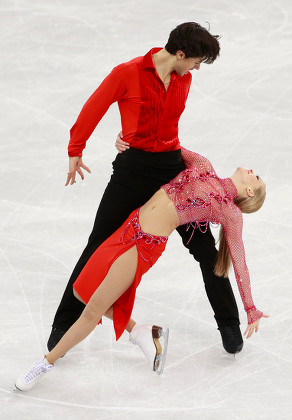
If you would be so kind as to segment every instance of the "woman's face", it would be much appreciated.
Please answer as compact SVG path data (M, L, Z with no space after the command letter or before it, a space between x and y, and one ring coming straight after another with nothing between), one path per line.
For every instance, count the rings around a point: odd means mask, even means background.
M251 169L246 169L242 167L238 167L235 172L237 179L239 179L241 183L245 188L249 188L253 192L257 190L258 188L266 186L265 185L265 184L259 176L255 174L253 170Z

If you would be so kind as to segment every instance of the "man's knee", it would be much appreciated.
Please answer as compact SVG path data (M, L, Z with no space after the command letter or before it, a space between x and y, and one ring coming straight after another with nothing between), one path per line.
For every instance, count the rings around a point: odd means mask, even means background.
M215 240L213 236L209 227L207 228L206 232L201 232L198 228L193 232L187 231L186 226L182 226L177 229L179 234L181 235L184 246L188 249L190 254L199 262L208 261L208 264L214 264L218 252L215 245Z
M199 242L195 242L185 245L191 255L201 264L206 264L211 266L214 267L218 251L217 250L215 246L215 243L211 241L202 241L201 243Z

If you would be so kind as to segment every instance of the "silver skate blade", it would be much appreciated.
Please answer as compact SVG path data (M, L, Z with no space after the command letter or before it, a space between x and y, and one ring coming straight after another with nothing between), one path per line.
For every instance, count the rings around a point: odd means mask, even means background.
M164 328L166 329L161 328L159 331L159 342L161 346L161 351L156 357L154 362L154 366L153 370L160 376L163 372L167 354L168 343L169 335L169 328ZM163 347L161 342L160 340L162 336L163 338Z

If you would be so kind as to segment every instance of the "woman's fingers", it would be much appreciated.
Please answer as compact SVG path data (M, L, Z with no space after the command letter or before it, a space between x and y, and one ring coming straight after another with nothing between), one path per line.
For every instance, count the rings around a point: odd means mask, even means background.
M246 338L249 339L247 338L251 337L254 332L258 332L259 328L259 325L261 318L269 318L269 315L263 314L262 317L253 323L249 325L248 326L245 331L244 334L245 335L247 334Z
M248 326L244 333L244 334L248 340L249 336L250 338L250 327Z
M256 331L258 330L258 326L259 320L257 321L252 324L248 325L247 329L245 330L244 334L244 336L245 334L247 339L251 337L255 329Z
M249 332L247 338L250 338L254 332L254 327L253 327L249 329Z

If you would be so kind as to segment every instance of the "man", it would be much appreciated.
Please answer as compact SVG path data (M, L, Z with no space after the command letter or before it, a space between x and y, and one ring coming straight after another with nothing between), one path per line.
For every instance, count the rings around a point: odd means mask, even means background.
M84 179L82 169L91 172L82 162L82 152L88 139L97 125L112 103L118 102L122 122L123 140L130 145L129 149L118 155L113 163L113 173L100 203L93 228L87 244L71 276L56 314L51 335L48 342L48 350L52 349L63 335L76 320L84 308L83 304L74 298L72 285L88 260L98 246L120 226L134 209L144 204L160 186L168 182L185 168L180 152L180 146L178 136L178 121L184 109L191 82L191 70L200 68L201 63L212 64L219 54L220 48L217 36L213 36L204 28L194 22L187 22L178 26L171 32L165 48L153 48L143 57L139 57L115 67L85 104L70 133L69 152L69 170L66 185L75 183L76 172ZM177 229L189 251L200 264L207 294L213 309L226 351L236 353L242 349L243 343L240 331L237 305L228 279L215 276L214 269L217 252L214 239L208 226L206 233L196 230L191 238L184 225ZM152 326L136 326L133 320L127 328L130 333L130 341L141 346L143 350L153 347Z

